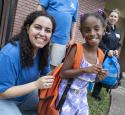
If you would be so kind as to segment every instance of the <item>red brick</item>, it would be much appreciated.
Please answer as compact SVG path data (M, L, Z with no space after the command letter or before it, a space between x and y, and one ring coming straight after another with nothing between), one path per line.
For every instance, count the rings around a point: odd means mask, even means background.
M27 15L31 12L35 11L37 7L38 3L37 0L18 0L16 12L14 24L13 31L13 35L17 34L20 30L20 26L21 27L24 20ZM98 10L97 9L101 8L103 9L105 4L104 0L79 0L79 16L81 12L82 13L91 12ZM78 17L76 37L76 40L79 41L83 42L83 39L80 32L79 31L79 17Z

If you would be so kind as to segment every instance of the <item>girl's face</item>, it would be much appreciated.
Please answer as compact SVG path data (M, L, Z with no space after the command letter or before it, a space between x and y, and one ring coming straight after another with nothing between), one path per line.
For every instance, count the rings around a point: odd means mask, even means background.
M108 22L112 25L114 25L118 22L119 16L116 12L111 12L108 18Z
M102 36L104 32L104 28L102 23L101 20L93 16L90 16L85 20L84 25L81 26L83 26L82 29L83 27L82 34L85 39L86 43L92 46L97 46L100 42L102 38Z
M52 33L52 29L53 29L51 20L47 17L43 16L40 16L36 18L32 24L28 27L27 28L27 32L29 36L30 41L33 46L33 47L39 49L37 48L42 48L46 45L47 45L50 40Z

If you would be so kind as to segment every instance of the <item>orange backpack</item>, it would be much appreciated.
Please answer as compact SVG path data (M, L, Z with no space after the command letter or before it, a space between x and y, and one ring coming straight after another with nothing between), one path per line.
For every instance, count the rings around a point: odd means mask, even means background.
M60 71L63 65L63 63L62 63L54 69L51 75L53 75L55 77L54 82L52 87L48 89L43 89L39 91L39 100L38 111L38 115L58 115L58 111L56 107L56 102L58 95L58 87L61 80L61 78L59 76ZM73 66L73 68L79 68L80 66L83 54L83 45L79 43L76 43L69 48L71 49L75 44L77 48L75 56L75 58ZM98 56L100 64L101 63L103 62L104 55L102 51L99 48L98 52Z

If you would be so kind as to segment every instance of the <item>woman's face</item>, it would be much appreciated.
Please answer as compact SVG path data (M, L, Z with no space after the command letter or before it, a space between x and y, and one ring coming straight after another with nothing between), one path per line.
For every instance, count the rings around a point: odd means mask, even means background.
M27 32L29 36L30 41L34 48L42 48L46 45L47 45L50 40L52 34L52 30L53 28L51 20L47 17L43 16L40 16L36 18L32 24L28 27L27 28Z
M114 12L111 12L108 18L108 22L112 25L115 25L118 21L119 17L118 13Z

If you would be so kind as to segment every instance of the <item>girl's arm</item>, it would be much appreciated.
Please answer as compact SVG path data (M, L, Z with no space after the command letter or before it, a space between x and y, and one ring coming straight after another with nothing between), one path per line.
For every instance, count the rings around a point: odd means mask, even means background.
M84 71L81 69L73 69L73 65L76 51L76 49L77 51L76 46L73 46L66 58L63 65L62 69L60 73L60 77L63 78L73 78L78 75L79 75Z
M73 46L69 53L64 62L64 64L60 73L60 77L63 78L75 78L75 77L80 75L84 73L99 73L97 72L101 71L101 66L99 65L94 65L90 67L83 68L73 69L73 65L75 57L76 51L77 49L76 48L78 47L74 46Z
M52 87L53 81L54 81L54 77L52 76L44 76L42 77L37 80L33 82L29 83L23 85L15 86L8 88L5 92L1 93L0 94L0 99L4 99L17 97L25 95L37 89L43 89Z

